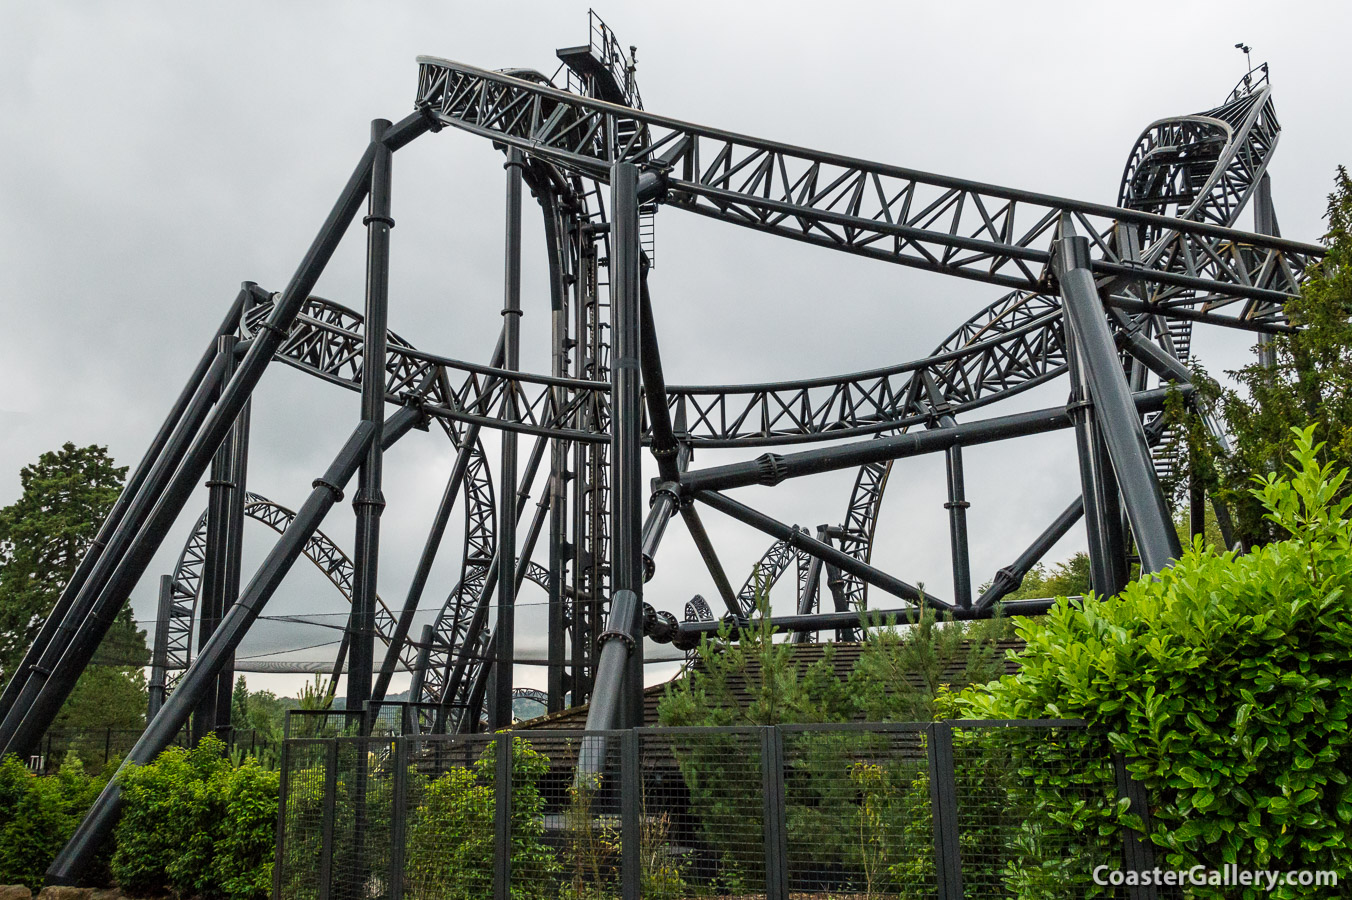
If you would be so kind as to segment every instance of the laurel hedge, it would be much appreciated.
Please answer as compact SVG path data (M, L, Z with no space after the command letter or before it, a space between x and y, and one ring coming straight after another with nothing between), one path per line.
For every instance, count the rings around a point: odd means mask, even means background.
M1312 429L1293 430L1295 446L1287 472L1261 478L1253 491L1285 538L1239 556L1195 542L1171 568L1130 584L1120 596L1105 602L1060 600L1045 618L1020 622L1019 633L1027 643L1019 673L965 692L960 702L971 718L1082 717L1125 758L1152 798L1148 824L1117 808L1105 814L1149 832L1164 865L1176 869L1232 863L1247 868L1352 871L1352 730L1352 524L1344 472L1320 463ZM1055 773L1043 774L1048 811L1060 792ZM1302 896L1294 886L1263 895L1278 898ZM1196 897L1223 897L1199 886Z

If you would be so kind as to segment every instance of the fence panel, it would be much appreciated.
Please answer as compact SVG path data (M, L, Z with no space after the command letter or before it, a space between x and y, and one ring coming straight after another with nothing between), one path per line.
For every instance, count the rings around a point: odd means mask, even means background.
M1109 754L1081 726L1047 723L968 723L952 722L957 819L963 883L968 897L1090 898L1124 896L1108 887L1093 884L1092 871L1098 865L1121 866L1123 839L1115 822L1116 784Z
M698 894L726 895L749 898L766 896L764 774L762 768L762 736L757 728L720 729L642 729L638 735L642 773L641 864L644 897L675 898Z
M495 737L490 735L438 736L405 736L406 792L404 806L406 813L402 896L407 900L485 900L493 895L493 863L495 856L494 823L496 809L494 755Z
M405 735L289 740L285 748L275 891L278 900L562 900L717 898L784 900L953 900L957 898L1082 898L1126 896L1091 883L1094 866L1122 867L1124 839L1114 819L1118 790L1110 754L1073 723L950 723L746 728L651 728L628 732L521 731L494 735Z
M921 726L901 725L860 728L783 726L784 788L788 842L787 872L790 895L850 895L920 900L936 897L926 738Z
M274 871L274 888L278 896L299 900L319 900L325 858L325 790L329 769L329 756L334 746L330 742L297 740L288 742L285 749L281 777L280 816L277 853Z

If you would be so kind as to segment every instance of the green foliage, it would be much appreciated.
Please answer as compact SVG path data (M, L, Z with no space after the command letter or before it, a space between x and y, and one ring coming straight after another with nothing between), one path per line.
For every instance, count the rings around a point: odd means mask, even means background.
M23 496L0 512L0 684L9 679L67 582L71 577L121 490L126 468L114 466L104 447L66 444L58 451L45 453L19 473ZM145 679L141 667L150 661L144 632L136 627L128 608L123 608L53 725L54 731L98 731L143 728L147 700ZM96 747L79 746L86 764L103 764L103 743L101 734ZM66 742L53 743L53 754L64 755Z
M1345 473L1319 461L1314 426L1293 431L1296 446L1286 473L1258 478L1255 494L1275 528L1289 537L1239 557L1196 542L1172 568L1131 584L1115 601L1083 604L1062 601L1043 619L1020 624L1020 633L1028 643L1020 672L964 696L967 714L980 718L1079 717L1131 761L1130 769L1153 799L1151 836L1170 868L1236 863L1246 868L1303 868L1348 871L1352 866L1352 736L1348 730L1352 701L1352 535ZM1042 773L1042 785L1052 797L1070 790L1055 772ZM1272 897L1296 897L1295 888L1279 888ZM1221 897L1220 893L1197 888L1196 897ZM1117 811L1107 812L1133 824L1141 824Z
M926 608L904 630L892 623L886 628L874 619L867 642L848 678L848 697L864 721L883 722L929 721L935 718L936 699L948 688L959 688L992 680L1001 672L994 642L1007 633L1007 622L1000 618L967 624L938 620L935 611Z
M757 615L752 626L739 632L734 642L730 624L723 621L715 638L702 640L698 649L699 665L668 686L658 708L661 724L671 726L736 726L843 721L849 717L849 699L831 664L833 649L827 646L823 658L805 669L795 662L793 644L774 641L775 631L769 623L767 587L757 583ZM744 702L739 686L743 686L750 702Z
M408 833L408 863L410 897L443 900L476 900L493 892L495 781L495 739L471 766L454 766L421 788L421 801L411 817ZM549 760L521 738L513 738L512 751L511 867L511 896L516 900L544 900L558 867L552 851L542 842L544 800L537 783L549 770Z
M286 698L278 698L272 691L249 692L245 676L239 675L236 681L231 700L231 724L237 730L251 730L259 743L277 744L283 737L287 709L296 708L296 701Z
M334 699L333 689L334 685L328 680L319 675L315 675L313 682L303 685L298 697L298 708L304 710L327 710L332 708Z
M1260 358L1230 375L1238 381L1239 389L1223 389L1203 376L1196 379L1200 390L1219 408L1231 438L1229 452L1220 452L1199 423L1193 422L1186 439L1199 477L1232 507L1239 538L1249 545L1281 539L1285 535L1249 489L1253 478L1282 472L1290 429L1316 426L1315 436L1326 444L1326 454L1337 470L1352 466L1352 306L1352 177L1340 166L1327 209L1326 256L1308 272L1299 297L1287 302L1284 313L1301 330L1272 337L1270 343L1256 347ZM1265 349L1270 356L1270 365L1261 356ZM1180 498L1187 486L1177 485Z
M195 749L169 748L148 766L133 767L122 774L123 812L115 832L115 849L110 866L119 886L129 892L241 900L259 900L270 892L278 796L278 775L266 771L252 758L235 767L226 756L224 743L209 735Z
M113 466L105 448L94 446L79 448L68 442L59 451L43 453L37 462L20 470L21 498L0 511L0 681L7 680L92 541L101 522L119 495L126 469Z
M103 784L102 780L87 776L78 757L70 757L55 776L32 775L17 757L12 755L0 760L0 884L41 885L45 871L57 853L73 833L80 819Z

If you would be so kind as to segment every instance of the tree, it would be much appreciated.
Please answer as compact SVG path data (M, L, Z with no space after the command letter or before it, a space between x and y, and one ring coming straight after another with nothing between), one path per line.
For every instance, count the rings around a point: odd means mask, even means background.
M104 447L92 446L79 448L68 442L59 451L43 453L35 464L24 467L19 474L23 495L13 504L0 510L0 678L7 681L90 545L100 525L120 493L127 468L114 466Z
M1318 423L1316 437L1325 443L1327 457L1338 469L1352 465L1352 289L1352 179L1345 168L1339 167L1327 208L1328 233L1322 238L1328 253L1309 270L1300 294L1285 305L1286 318L1300 329L1273 337L1268 344L1256 346L1260 358L1230 375L1239 383L1239 389L1221 389L1199 372L1202 391L1216 401L1230 436L1230 451L1222 454L1194 421L1187 439L1198 476L1232 508L1239 538L1248 545L1265 543L1285 537L1250 490L1252 479L1283 471L1290 430Z
M116 467L104 446L79 447L67 442L58 451L43 453L35 463L20 470L22 497L0 511L0 681L9 679L85 553L120 492L127 467ZM143 630L138 629L128 609L124 607L55 721L56 730L137 729L144 725L147 686L142 668L150 659ZM102 762L102 743L97 761Z
M1041 599L1065 596L1085 596L1091 591L1091 566L1087 553L1080 551L1065 561L1049 567L1040 562L1033 566L1025 575L1019 587L1004 596L1003 600ZM991 587L988 583L981 588L983 592Z

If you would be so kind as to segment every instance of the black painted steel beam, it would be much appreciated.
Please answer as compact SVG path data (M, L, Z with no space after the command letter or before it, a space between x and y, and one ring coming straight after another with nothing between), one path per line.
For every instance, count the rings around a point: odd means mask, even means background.
M246 282L237 295L139 463L134 469L69 581L65 586L0 697L0 721L6 717L32 669L44 655L76 598L85 588L86 582L107 549L114 533L118 530L129 507L145 485L148 477L157 467L161 456L169 445L193 399L217 358L217 342L219 338L236 330L247 300L256 286ZM5 744L4 732L0 730L0 747Z
M513 720L513 662L515 654L515 603L516 595L515 570L517 562L516 503L500 502L499 508L496 563L499 568L497 615L493 636L496 647L495 679L488 709L489 728L493 731L510 727ZM505 227L504 299L503 306L504 368L510 372L519 369L521 300L522 180L523 157L519 150L511 150L505 165L507 173ZM500 483L505 486L517 484L518 448L516 433L504 432L501 437ZM514 418L516 395L509 391L503 395L504 418Z
M681 477L682 495L703 491L724 490L758 484L772 486L786 479L855 467L871 462L879 462L944 451L953 446L970 446L1067 428L1073 424L1070 409L1055 407L960 424L951 427L891 436L834 447L783 454L765 454L755 460L690 471ZM1169 389L1157 389L1139 393L1129 400L1141 412L1160 411L1169 393ZM1190 389L1182 386L1179 392L1188 393Z
M227 612L211 640L185 672L174 691L122 762L119 773L134 765L147 765L170 744L204 695L214 689L219 670L232 656L330 509L341 498L343 486L352 478L377 436L373 423L364 421L359 424L315 486L290 525L271 550L237 603ZM110 833L121 807L122 781L115 775L102 791L75 832L47 870L48 884L76 884ZM392 441L406 433L421 417L414 409L404 408L386 422L385 441Z
M695 499L767 534L785 542L794 548L822 558L825 562L845 571L878 588L902 599L924 604L945 611L951 608L949 604L848 554L825 542L812 537L796 526L787 525L715 491L701 490L693 493Z
M1157 572L1181 553L1172 518L1159 486L1138 411L1128 387L1089 266L1089 241L1077 235L1069 216L1061 222L1062 236L1058 245L1057 267L1067 320L1086 378L1095 420L1101 427L1103 440L1114 470L1139 551L1144 572Z
M391 215L392 150L382 142L393 123L378 118L371 123L372 160L368 212L364 220L367 231L364 333L360 409L362 422L370 423L374 435L358 474L358 487L352 502L355 516L354 567L352 601L347 632L349 637L346 710L363 710L370 699L374 665L375 621L379 564L380 520L384 509L382 432L384 427L389 278L390 236L394 221Z

